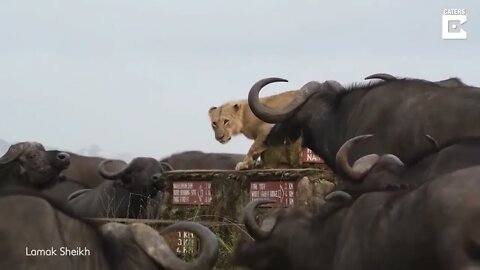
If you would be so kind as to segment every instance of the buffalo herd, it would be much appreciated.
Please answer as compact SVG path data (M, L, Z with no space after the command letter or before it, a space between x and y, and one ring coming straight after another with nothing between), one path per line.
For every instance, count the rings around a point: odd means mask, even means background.
M0 245L0 269L193 269L212 269L218 257L218 239L206 226L191 222L178 222L163 229L160 233L143 223L135 223L128 225L118 223L94 224L89 218L101 217L128 218L150 218L147 212L153 201L157 201L151 211L158 211L162 198L157 196L166 189L162 174L174 168L169 164L153 158L138 157L129 162L77 155L73 153L45 149L41 144L33 142L21 142L11 146L0 159L0 215L3 221L0 226L0 233L2 241ZM189 231L197 235L201 242L199 256L190 262L183 261L173 252L161 234L182 230ZM221 163L219 169L229 165L226 161ZM212 154L200 152L200 156L211 156ZM231 163L229 169L233 169L236 163ZM214 165L205 163L205 166L215 167Z
M263 199L250 202L244 207L244 225L251 238L239 238L230 260L235 265L253 270L294 269L330 269L334 270L359 269L480 269L480 182L476 178L480 176L480 88L467 85L457 78L434 81L397 77L382 72L365 77L368 82L346 87L334 80L309 82L299 89L291 103L282 108L270 108L261 103L259 96L261 89L271 83L288 81L281 78L267 78L254 83L248 95L248 104L257 118L273 126L264 143L269 147L293 143L301 139L303 145L323 159L328 167L342 179L325 198L326 203L313 212L299 207L277 208L258 220L257 207L275 202ZM89 217L148 218L157 215L166 186L163 174L169 170L214 169L232 170L246 156L233 154L190 151L179 153L163 158L137 157L128 162L97 157L82 156L70 152L46 149L37 142L20 142L12 145L0 159L0 239L0 269L213 269L219 253L219 240L207 227L195 222L180 221L158 231L142 223L123 224L115 223L96 224ZM168 245L163 235L178 230L191 231L200 238L200 252L196 258L188 262L178 258Z
M254 240L243 240L238 243L233 260L237 264L253 270L288 269L480 269L480 178L480 88L465 85L458 77L436 82L416 79L400 78L387 74L374 74L366 78L380 81L344 87L335 81L309 82L299 90L297 98L283 108L268 108L259 103L259 91L268 84L287 80L279 78L266 78L254 84L249 94L249 105L259 119L275 124L266 141L267 145L289 144L301 138L304 145L322 158L335 173L341 176L343 181L325 198L326 203L313 213L297 208L279 209L267 216L260 226L256 220L255 210L258 206L273 202L268 200L256 200L245 206L245 227Z

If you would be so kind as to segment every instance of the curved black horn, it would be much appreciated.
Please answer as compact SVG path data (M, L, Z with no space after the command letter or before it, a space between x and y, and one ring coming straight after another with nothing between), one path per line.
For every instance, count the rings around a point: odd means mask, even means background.
M365 80L376 79L380 79L386 81L396 80L399 79L394 76L386 73L375 73L377 74L373 74L364 78Z
M106 164L114 161L112 160L107 159L102 161L101 161L98 167L98 171L100 175L104 178L112 180L117 179L129 170L132 163L131 161L127 166L120 170L115 172L108 172L105 167Z
M23 152L26 146L25 143L16 143L18 144L11 145L5 154L1 157L0 158L0 165L3 165L7 164L11 162L20 156Z
M270 123L277 123L282 121L287 118L293 113L309 99L312 94L323 86L318 82L313 81L306 84L298 91L298 94L294 100L284 107L280 109L274 109L267 107L261 103L259 96L261 89L267 85L274 82L289 82L285 79L279 78L272 77L274 78L266 78L259 81L253 85L249 93L248 98L248 102L251 109L254 114L260 119L265 122Z
M431 145L435 148L433 149L440 149L440 146L437 140L432 136L428 134L426 134L426 136Z
M358 143L358 142L374 136L370 134L368 135L363 135L354 137L345 142L338 151L336 157L336 163L337 169L344 173L350 180L361 180L365 175L369 171L360 171L356 170L349 164L348 157L350 151L354 144Z
M173 171L174 169L172 165L167 162L165 162L161 161L160 164L164 171Z
M257 199L247 204L247 205L244 209L244 223L246 228L248 232L255 240L259 240L264 239L268 236L270 232L262 229L260 227L256 221L255 216L255 209L259 206L265 204L271 203L275 203L275 201L264 199Z
M324 199L326 200L324 201L350 201L352 198L352 196L346 192L345 191L337 190L338 191L333 191L326 195Z
M184 269L188 270L205 269L211 269L213 268L218 257L219 247L218 239L213 232L212 232L206 227L200 224L193 222L182 221L174 224L167 227L160 232L160 234L165 234L171 232L184 230L192 232L200 238L200 255L191 262L186 262L174 256L161 263L168 269Z

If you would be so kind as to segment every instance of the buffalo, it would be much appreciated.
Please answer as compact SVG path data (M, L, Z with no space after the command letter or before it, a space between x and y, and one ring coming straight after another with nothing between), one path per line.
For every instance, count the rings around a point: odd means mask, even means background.
M456 87L455 91L428 81L412 79L401 79L376 82L345 88L336 81L316 82L309 82L298 91L297 98L284 108L274 109L263 106L259 99L259 92L265 86L273 82L286 81L280 78L267 78L255 83L250 90L248 99L250 107L256 116L263 121L275 124L266 140L266 145L278 145L294 142L301 137L304 145L321 157L334 172L341 173L335 166L335 157L339 148L347 139L364 134L373 134L376 138L353 148L349 160L353 161L369 153L379 154L393 154L405 162L411 162L415 156L430 149L431 145L425 139L425 134L431 135L441 144L463 136L480 136L480 92L478 88L470 87Z
M126 269L178 269L201 270L212 269L218 256L218 241L215 235L207 228L197 223L189 222L179 222L165 228L159 233L147 225L136 223L128 225L116 223L109 223L99 226L93 224L78 217L40 194L24 190L1 190L0 195L0 235L2 235L2 245L0 245L0 269ZM191 262L186 262L176 257L161 234L183 230L190 231L200 237L200 255ZM42 216L32 224L32 216Z
M57 151L46 151L44 147L40 143L32 142L22 142L11 145L7 151L0 159L0 188L12 186L20 186L37 189L45 189L55 184L60 180L59 175L64 169L68 168L70 161L69 153Z
M479 237L480 217L480 201L478 197L480 190L480 166L473 166L454 171L435 178L415 188L393 192L381 191L366 193L335 211L323 212L312 214L300 208L282 209L267 218L267 226L259 227L255 221L254 210L257 206L272 202L267 200L259 200L249 203L245 210L245 226L255 241L241 241L236 248L233 261L238 265L247 267L252 270L283 269L300 269L304 270L317 269L333 270L362 269L374 270L387 269L410 269L414 270L435 269L478 269L480 265L480 241Z
M63 175L60 175L57 183L50 187L43 189L42 192L52 199L53 199L61 203L66 204L70 195L75 192L81 190L87 190L87 187L73 180L67 178Z
M96 157L79 155L74 153L68 152L70 159L70 166L61 173L61 180L55 185L43 191L50 197L65 204L68 200L69 195L79 190L86 189L91 189L96 187L108 180L98 173L98 167L100 163L106 159L100 157ZM127 163L121 160L112 159L111 161L105 164L107 170L112 171L116 171L121 169L127 165Z
M248 205L245 211L245 225L252 236L258 240L254 243L243 243L239 245L235 258L236 263L255 269L316 269L320 267L327 269L468 269L477 263L476 253L473 258L463 258L465 254L477 252L478 244L475 231L469 231L479 224L465 223L470 217L476 217L480 206L473 197L480 187L476 175L480 170L480 138L463 138L439 146L434 138L428 135L433 146L430 150L418 156L414 164L405 164L392 154L382 155L371 154L358 159L352 167L348 162L348 155L351 147L368 139L374 139L372 135L362 135L348 140L340 149L336 156L337 168L345 171L347 181L355 184L354 188L331 192L326 198L327 202L317 214L313 215L299 209L281 210L267 220L272 224L267 231L258 228L254 220L253 210L258 205L270 201L257 201ZM414 184L408 189L390 192L384 191L379 185L406 183ZM307 259L308 249L330 254L318 259ZM468 235L473 238L459 244L455 235ZM457 233L445 238L443 230L461 230ZM352 200L352 191L369 191L356 194L356 200ZM423 249L436 251L436 253L426 253ZM331 251L326 243L334 243ZM353 262L345 264L352 255ZM459 245L450 247L450 241ZM441 268L441 264L448 264L449 267ZM457 252L463 248L465 253ZM461 211L454 214L456 208ZM404 239L413 239L406 243ZM449 220L456 220L452 224Z
M381 155L371 154L359 159L351 166L348 160L350 150L357 144L361 144L366 139L374 140L373 135L363 135L349 139L340 149L337 154L336 161L336 167L343 172L345 176L342 182L334 189L345 191L355 197L365 192L385 189L390 190L394 190L404 188L411 188L422 184L441 175L461 169L480 165L480 137L468 137L456 139L443 145L439 145L433 137L429 136L433 147L430 150L420 154L410 163L405 164L397 157L391 154Z
M239 154L217 153L206 153L199 151L184 151L186 152L176 153L161 160L161 161L169 164L176 170L193 170L198 169L221 170L234 170L237 163L243 161L246 155Z
M128 165L117 171L107 171L106 166L111 160L105 160L100 163L98 171L102 177L111 180L104 182L96 188L77 191L70 195L67 204L72 211L78 215L84 217L101 217L134 218L141 217L148 214L145 208L149 200L157 195L157 192L162 192L165 188L164 179L161 177L165 169L163 164L152 158L139 157L132 160Z
M79 155L71 152L67 152L70 158L70 165L61 173L60 180L54 185L42 191L49 197L63 203L67 203L69 195L78 190L95 188L107 180L98 173L98 167L100 163L105 160L104 158ZM107 169L113 171L123 168L127 163L121 160L113 160L107 164Z
M462 80L456 77L454 77L447 79L438 81L434 81L431 83L434 83L440 86L445 87L467 87L469 86L462 82ZM386 81L388 81L397 80L398 78L392 75L385 73L376 73L378 74L373 74L364 78L367 80L372 79L380 79Z
M98 167L100 163L107 159L99 157L84 156L69 152L70 160L70 166L63 172L63 176L64 176L71 181L74 181L86 188L94 188L98 186L103 183L107 179L98 173ZM119 170L124 167L127 163L121 160L110 159L112 160L106 165L108 170L113 171Z

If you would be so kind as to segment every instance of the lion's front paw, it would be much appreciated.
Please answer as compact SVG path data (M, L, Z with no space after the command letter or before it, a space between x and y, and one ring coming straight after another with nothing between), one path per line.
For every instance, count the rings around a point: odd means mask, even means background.
M245 161L244 161L237 163L237 164L235 168L235 170L246 170L252 168L252 166L251 162Z

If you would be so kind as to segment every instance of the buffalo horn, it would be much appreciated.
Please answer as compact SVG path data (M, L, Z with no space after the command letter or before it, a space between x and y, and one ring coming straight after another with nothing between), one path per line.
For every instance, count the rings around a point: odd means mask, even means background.
M122 169L116 172L108 172L105 167L107 163L113 162L113 160L106 159L106 160L101 161L98 167L98 171L100 175L104 178L112 180L117 179L129 170L131 165L134 162L130 162L129 165L128 165Z
M170 171L174 170L174 169L171 164L170 164L167 162L160 162L161 166L162 167L164 171Z
M1 157L0 158L0 165L4 165L10 163L21 155L26 146L25 143L16 143L18 144L11 145L6 153Z
M392 154L386 154L385 156L384 154L382 158L387 158L391 161L397 164L398 165L403 167L404 165L404 163L396 156Z
M345 191L337 190L338 191L333 191L326 195L325 197L325 201L350 201L352 198L352 196L346 192Z
M440 146L437 140L432 136L428 134L426 134L426 136L431 145L435 148L433 149L439 149L440 147Z
M392 75L385 73L376 73L378 74L373 74L364 78L365 80L376 79L380 79L386 81L397 80L397 78Z
M267 238L270 232L262 229L260 227L256 221L255 216L255 209L259 206L265 204L271 203L275 203L274 201L265 199L257 199L247 204L247 205L244 210L244 223L246 228L248 232L255 240L259 240Z
M111 222L100 226L100 230L103 235L105 236L109 236L115 238L120 238L125 237L128 231L128 228L126 224Z
M338 151L336 157L336 163L337 169L346 175L350 180L357 181L361 180L368 172L375 162L379 159L378 155L374 154L363 157L358 160L353 168L349 163L348 158L349 153L354 144L358 143L358 142L374 136L370 134L371 135L363 135L352 138L345 142Z
M263 105L259 98L259 94L262 88L271 83L276 82L289 82L285 79L272 77L273 78L266 78L259 81L253 85L249 93L248 98L249 105L253 113L260 119L265 122L270 123L278 123L284 120L290 116L301 106L308 100L310 96L318 90L322 88L322 84L318 82L312 81L306 84L299 90L297 95L294 100L284 107L280 109L273 109Z
M149 256L166 269L180 269L184 270L205 269L212 269L218 257L219 244L216 236L206 227L197 223L182 221L169 226L162 230L161 234L179 231L190 231L200 238L200 255L191 262L186 262L177 257L175 253L172 251L164 237L151 227L142 223L135 223L129 226L136 242Z

